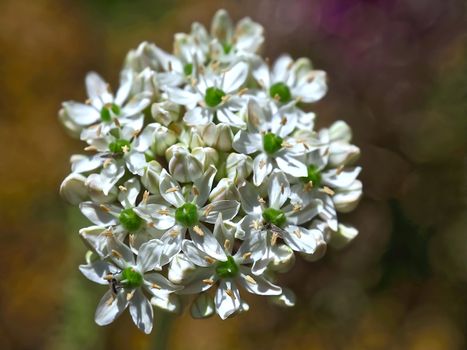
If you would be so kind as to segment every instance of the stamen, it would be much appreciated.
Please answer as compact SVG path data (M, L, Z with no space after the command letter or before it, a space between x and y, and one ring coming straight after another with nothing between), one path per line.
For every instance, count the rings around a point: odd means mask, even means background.
M266 204L266 202L262 197L258 196L257 198L258 202L262 204Z
M231 289L227 289L226 292L226 294L232 298L232 300L236 300L236 298L232 290Z
M209 262L207 263L211 264L215 263L216 260L209 256L205 256L204 258L206 262Z
M301 233L300 229L297 228L293 233L300 239L302 237L302 233Z
M243 254L242 257L245 261L246 260L250 258L252 254L252 252L247 252Z
M157 211L158 214L166 216L170 213L167 209L161 209Z
M134 291L129 292L126 297L127 301L130 301L134 296L136 290L132 290Z
M175 187L172 187L168 189L167 189L165 193L171 193L179 191L179 187L177 186L173 186Z
M293 212L295 213L299 212L302 208L302 205L297 203L295 204L293 204Z
M92 146L88 146L84 148L84 152L85 151L95 152L99 150L94 146L90 145Z
M212 285L214 284L214 280L210 279L203 279L202 282L208 285Z
M114 299L113 295L110 296L110 297L106 302L107 305L109 306L113 303Z
M153 283L151 284L151 288L158 289L158 290L162 289L161 286L157 285L159 284Z
M208 216L209 214L213 209L214 208L212 204L209 204L204 211L204 216Z
M286 184L282 183L280 185L281 190L281 194L284 194L285 189L285 185Z
M147 203L149 196L150 195L148 191L146 189L143 194L142 203L145 204Z
M224 243L224 248L227 250L229 250L231 246L231 241L227 239L226 239Z
M107 168L112 162L112 159L111 158L107 158L104 162L103 164L103 168Z
M199 196L200 194L200 193L197 187L193 185L192 190L193 195L195 196Z
M126 145L125 145L121 147L123 153L126 154L129 152L129 147Z
M111 253L112 253L113 256L117 258L121 259L124 257L117 251L112 249Z
M249 275L246 275L245 278L246 281L251 284L255 284L256 286L257 282Z
M283 126L287 124L287 120L288 121L286 117L282 117L281 122L280 122Z
M103 204L99 204L101 205L99 207L104 211L108 213L110 212L110 208L109 208Z
M122 185L119 185L118 187L120 191L125 192L127 191L127 188Z
M344 165L340 165L336 170L336 175L337 175L341 174L344 169Z
M193 231L199 235L199 236L203 237L204 235L204 233L199 226L196 225L193 227Z
M114 278L114 275L110 274L106 275L102 278L105 280L110 281Z
M244 95L248 90L249 89L245 87L245 88L240 89L237 94L240 96Z
M179 230L175 229L172 229L169 233L169 234L171 237L175 237L179 234Z
M324 186L321 190L320 188L320 192L326 193L327 194L331 196L333 196L335 193L332 189L326 186Z
M116 118L113 119L113 120L115 124L117 127L117 128L121 128L121 125L118 119Z
M273 247L276 243L279 236L278 235L276 232L273 232L271 238L271 244Z

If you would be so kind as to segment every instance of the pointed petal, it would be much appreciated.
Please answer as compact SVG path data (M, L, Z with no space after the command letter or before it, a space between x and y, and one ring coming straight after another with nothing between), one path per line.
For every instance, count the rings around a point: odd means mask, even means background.
M216 292L215 299L216 311L223 320L227 318L236 312L241 309L241 301L239 291L236 285L230 280L221 280L218 288Z
M280 295L282 292L282 288L273 284L263 277L261 276L257 276L252 274L248 274L248 269L244 269L240 275L238 281L248 292L259 295Z
M290 196L290 186L288 181L284 173L280 171L276 171L271 175L268 187L269 207L276 209L280 209Z
M148 334L151 332L153 325L153 309L151 305L140 289L136 289L133 296L130 301L129 310L133 321L136 326L145 333Z
M107 325L113 322L126 308L128 304L125 293L122 291L118 293L116 297L112 294L112 291L108 290L101 299L97 307L95 315L95 321L98 325L102 326Z

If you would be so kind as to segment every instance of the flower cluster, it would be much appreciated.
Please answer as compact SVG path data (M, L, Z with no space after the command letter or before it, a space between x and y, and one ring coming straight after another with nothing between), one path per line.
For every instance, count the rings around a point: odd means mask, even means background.
M96 309L95 320L100 325L109 324L127 308L136 326L148 334L153 326L153 306L173 312L181 312L182 306L189 304L193 318L204 318L216 313L223 319L247 310L249 306L240 296L245 292L267 296L279 305L294 306L294 292L275 284L277 275L290 270L297 254L310 261L321 258L328 243L341 246L357 235L357 229L338 222L337 212L347 212L355 208L362 194L362 184L357 178L361 168L351 165L359 155L359 149L350 143L351 129L340 120L327 129L314 131L315 113L306 110L310 104L322 98L327 90L325 72L314 69L307 58L294 59L287 55L280 56L272 65L257 54L263 42L263 27L246 17L234 26L227 13L222 10L216 13L209 32L200 23L193 23L190 33L175 34L173 54L146 42L128 53L121 74L120 85L115 94L97 73L89 73L84 81L89 99L84 103L65 102L58 116L68 132L86 143L86 154L71 156L71 173L61 184L61 195L79 209L94 224L79 231L89 251L80 270L90 280L109 287Z

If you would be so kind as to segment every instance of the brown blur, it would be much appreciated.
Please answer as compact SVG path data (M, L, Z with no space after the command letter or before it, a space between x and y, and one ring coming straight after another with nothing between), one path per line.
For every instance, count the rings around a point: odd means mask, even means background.
M49 350L126 349L214 350L233 349L303 350L366 349L453 350L467 349L467 158L467 6L464 0L259 0L255 1L45 0L24 1L2 0L0 4L0 240L0 349L45 349ZM356 211L343 217L360 229L360 235L345 250L331 251L318 263L307 263L298 259L295 268L280 281L295 290L299 299L295 308L285 309L270 305L264 298L248 296L251 311L225 322L216 317L204 321L194 320L186 313L178 318L157 311L155 331L148 337L137 331L126 314L108 328L96 327L92 317L103 288L84 279L77 270L85 250L76 233L87 222L58 196L59 183L69 173L68 156L81 151L82 145L68 137L56 118L61 101L85 99L83 78L88 70L95 70L114 83L126 52L146 39L170 51L174 32L188 31L192 20L208 24L216 9L227 8L235 19L248 15L265 26L266 42L263 53L272 59L286 51L296 57L307 56L329 75L330 94L312 108L318 113L319 127L330 125L333 120L344 119L354 128L354 141L362 150L364 198Z

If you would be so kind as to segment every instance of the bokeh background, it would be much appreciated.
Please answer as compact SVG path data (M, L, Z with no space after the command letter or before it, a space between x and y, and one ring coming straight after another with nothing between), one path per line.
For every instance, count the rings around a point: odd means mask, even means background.
M168 0L36 0L32 1L0 0L0 349L86 350L91 349L168 349L179 350L268 349L372 349L459 350L467 348L467 159L467 6L464 0L258 0L254 1ZM364 196L357 210L343 218L357 226L361 234L344 250L330 251L324 259L312 264L300 261L281 281L295 290L299 301L294 309L280 309L261 298L249 297L252 309L244 315L223 322L216 317L203 321L192 320L187 313L178 318L158 311L153 336L145 336L132 326L127 314L105 329L94 325L93 313L103 288L86 281L76 268L83 258L84 248L76 233L84 223L76 208L67 205L58 195L58 186L69 170L68 157L83 147L67 136L56 119L61 101L85 99L83 79L87 71L96 70L114 84L118 79L118 72L127 51L146 39L170 51L174 32L188 31L192 20L208 24L216 9L228 8L235 20L247 15L264 25L266 34L265 55L273 59L283 52L311 57L316 67L328 71L330 93L312 108L318 113L319 126L326 126L338 119L344 119L354 128L354 141L362 150Z

